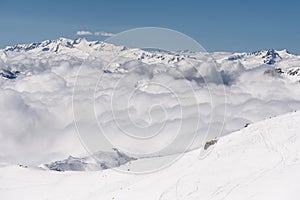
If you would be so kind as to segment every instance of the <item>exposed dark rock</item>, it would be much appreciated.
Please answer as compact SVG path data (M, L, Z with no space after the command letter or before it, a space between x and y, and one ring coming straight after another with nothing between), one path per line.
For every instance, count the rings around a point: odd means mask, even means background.
M278 53L273 49L269 49L266 54L267 55L265 55L261 58L264 58L264 63L267 64L272 65L276 63L278 61L282 59Z
M16 76L20 73L19 71L15 71L15 72L5 69L0 69L0 74L3 78L10 79L14 79L18 77Z
M213 140L206 142L205 147L204 145L204 150L206 150L211 146L217 143L218 140L217 139L213 139Z

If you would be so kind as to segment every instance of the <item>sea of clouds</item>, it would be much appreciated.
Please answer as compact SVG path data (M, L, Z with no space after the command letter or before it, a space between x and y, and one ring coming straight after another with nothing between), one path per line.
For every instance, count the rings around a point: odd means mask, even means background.
M129 52L130 56L125 55L115 58L115 54L105 51L84 59L68 53L60 54L42 53L38 55L25 52L2 53L0 64L1 69L17 70L21 72L16 79L0 79L0 162L35 164L44 163L64 158L70 155L79 156L85 155L87 150L91 152L108 151L112 147L116 147L124 152L137 157L178 153L188 149L199 148L207 135L212 138L228 134L243 127L247 124L295 110L300 108L300 84L276 73L271 73L274 67L263 64L251 69L246 68L238 61L231 61L227 60L217 63L208 55L194 53L197 59L187 59L169 64L163 63L148 63L136 59ZM281 67L279 62L276 67Z

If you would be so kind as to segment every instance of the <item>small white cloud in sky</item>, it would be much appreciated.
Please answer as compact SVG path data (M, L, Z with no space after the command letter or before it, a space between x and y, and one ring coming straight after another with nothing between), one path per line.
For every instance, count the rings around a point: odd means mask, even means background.
M106 32L101 31L99 32L94 32L94 35L99 36L111 37L116 35L117 34Z
M77 30L76 35L84 36L89 35L93 35L93 33L89 31L78 31Z
M77 30L76 35L82 36L86 36L93 35L98 36L111 37L116 35L116 34L108 32L101 31L95 32L94 33L89 31L81 30L82 31L78 31Z

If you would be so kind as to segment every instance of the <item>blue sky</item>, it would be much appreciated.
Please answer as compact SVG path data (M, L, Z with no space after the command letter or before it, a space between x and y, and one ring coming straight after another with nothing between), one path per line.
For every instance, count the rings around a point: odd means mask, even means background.
M246 1L238 0L200 0L196 1L186 0L177 1L155 0L148 1L136 0L108 0L104 1L60 0L0 0L0 47L20 43L26 43L48 39L55 39L59 37L77 38L76 31L87 30L93 32L100 31L116 33L133 28L149 26L161 27L173 29L184 33L198 41L201 45L209 51L251 51L270 48L281 49L285 48L294 53L300 53L300 3L296 0L277 1L257 0ZM95 39L102 40L106 38L99 36L87 36L88 39Z

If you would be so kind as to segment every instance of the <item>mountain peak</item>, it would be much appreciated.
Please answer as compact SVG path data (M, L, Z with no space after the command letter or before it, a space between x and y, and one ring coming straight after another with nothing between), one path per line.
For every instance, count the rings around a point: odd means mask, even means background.
M272 65L281 60L282 58L277 52L277 51L273 49L269 49L266 53L262 58L264 58L264 63L267 64Z

